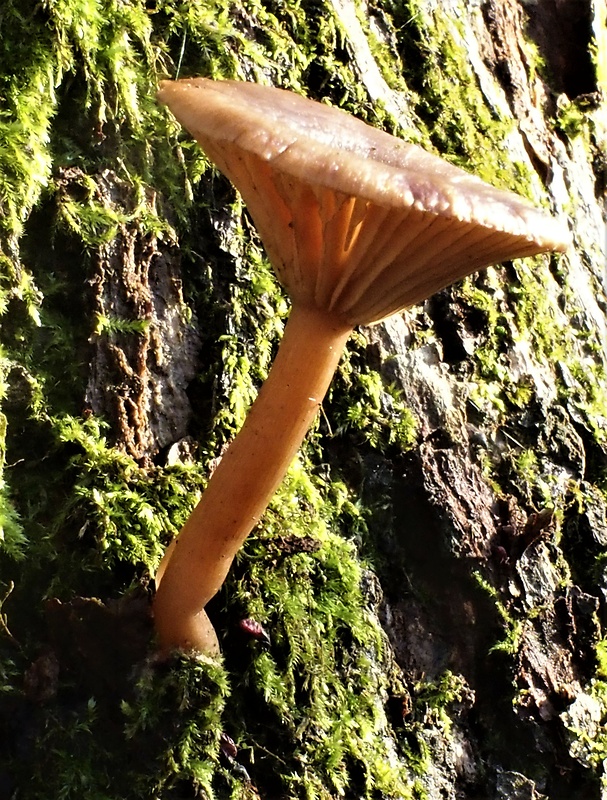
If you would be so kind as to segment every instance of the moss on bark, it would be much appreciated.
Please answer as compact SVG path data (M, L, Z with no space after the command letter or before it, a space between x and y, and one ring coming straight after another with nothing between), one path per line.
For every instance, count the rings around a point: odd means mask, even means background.
M559 208L569 201L580 224L577 263L600 293L596 238L579 206L601 139L597 109L552 98L538 51L520 33L521 73L537 102L540 140L521 135L523 94L497 51L499 20L461 3L358 3L357 18L386 88L398 95L403 113L386 96L372 99L337 2L140 2L136 0L5 0L0 11L0 402L0 675L2 679L0 795L28 798L335 797L451 797L489 785L493 798L518 770L549 794L557 756L507 757L502 735L520 723L497 724L487 745L474 736L475 726L491 729L457 657L436 660L434 674L422 675L423 659L401 657L396 634L409 645L428 622L437 584L416 579L394 542L404 536L397 508L421 445L477 447L475 467L495 493L509 492L527 512L551 502L566 546L547 555L564 586L571 584L565 559L577 564L579 521L604 502L604 344L559 260L548 258L493 270L407 316L412 353L441 352L440 372L451 387L467 383L465 400L454 399L454 414L466 417L459 443L453 426L432 427L420 411L437 382L409 390L364 331L355 335L321 417L263 521L244 547L227 586L209 609L222 637L223 662L181 657L160 663L154 652L149 615L150 580L165 546L192 508L222 447L235 432L268 367L288 309L238 196L154 100L158 77L197 74L268 81L332 102L373 123L423 144L484 178ZM478 658L543 613L540 603L519 605L489 559L489 531L473 565L450 561L459 599L492 620L478 640ZM169 335L188 346L197 373L187 389L193 410L177 442L161 434L152 390L160 375L173 377L181 354L163 347ZM595 787L604 747L601 736L578 732L577 718L562 725L584 744L567 766ZM591 565L581 564L579 582L589 597L601 595L605 541L597 537ZM590 636L577 674L604 711L604 664L594 678ZM529 435L525 415L534 402L546 409L545 426L571 435ZM502 689L522 650L513 634L497 665ZM394 586L420 615L395 629ZM270 644L246 636L239 623L249 617L264 625ZM587 171L561 189L578 152ZM520 688L498 699L501 708L523 707ZM550 383L549 399L538 397L543 377ZM102 371L111 352L113 373Z

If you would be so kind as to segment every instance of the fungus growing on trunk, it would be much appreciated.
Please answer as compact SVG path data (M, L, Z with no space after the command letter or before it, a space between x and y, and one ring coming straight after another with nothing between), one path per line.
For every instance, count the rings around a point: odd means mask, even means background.
M218 640L203 608L222 586L237 550L259 520L289 466L321 404L350 333L356 325L374 323L425 298L474 271L503 260L566 248L569 239L563 225L516 195L496 189L439 158L376 129L339 110L280 89L254 84L201 78L162 83L159 97L197 140L211 160L234 183L246 203L278 277L291 298L292 308L274 364L243 426L223 456L200 501L166 555L158 572L154 613L160 647L217 652Z

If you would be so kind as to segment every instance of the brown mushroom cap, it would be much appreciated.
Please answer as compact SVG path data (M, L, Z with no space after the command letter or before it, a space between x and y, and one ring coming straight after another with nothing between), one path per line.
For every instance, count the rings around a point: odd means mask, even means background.
M494 188L478 178L417 147L371 127L340 110L284 90L252 83L198 79L162 82L159 97L199 142L207 154L238 188L247 205L281 282L294 300L324 309L352 325L375 322L419 301L476 270L502 260L553 250L565 250L570 240L564 225L513 193Z

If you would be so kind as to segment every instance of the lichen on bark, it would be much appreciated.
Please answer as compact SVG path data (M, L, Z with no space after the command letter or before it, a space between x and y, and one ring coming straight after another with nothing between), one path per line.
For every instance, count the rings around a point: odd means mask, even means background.
M586 2L561 55L584 53L584 84L575 86L550 46L550 32L566 37L566 18L550 15L553 4L433 2L208 2L85 0L5 0L0 15L0 311L2 322L0 360L0 668L2 677L0 795L30 798L254 797L599 798L604 757L605 679L605 339L604 253L605 19L601 2ZM316 426L262 522L246 544L226 587L209 609L222 638L223 662L179 657L162 662L155 656L149 614L150 579L166 543L182 524L265 376L288 310L239 197L154 100L157 79L178 74L268 81L332 103L570 217L577 247L567 256L506 264L466 281L379 327L357 331ZM263 625L270 642L247 638L239 622L250 617Z

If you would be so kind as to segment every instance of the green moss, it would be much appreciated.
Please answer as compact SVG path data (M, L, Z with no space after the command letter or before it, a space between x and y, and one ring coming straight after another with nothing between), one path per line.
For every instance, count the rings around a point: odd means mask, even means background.
M597 670L596 676L578 697L572 706L563 716L563 722L569 738L569 752L578 760L586 766L595 769L601 776L601 784L604 789L607 781L604 768L607 755L607 734L605 730L605 721L607 717L607 651L606 640L600 640L596 647Z
M196 661L181 658L165 664L149 662L138 669L128 699L82 697L77 699L73 685L71 701L58 703L44 710L35 710L30 726L37 734L35 755L28 746L21 754L17 770L24 771L25 796L34 800L51 797L63 800L75 800L84 796L106 800L130 799L160 796L171 798L180 796L179 786L193 785L209 797L226 796L225 788L239 783L220 762L219 750L220 720L228 687L224 670L217 664L201 659Z
M404 3L395 3L385 0L384 5L394 21L405 78L410 89L413 108L419 119L421 131L426 131L425 146L434 146L442 156L495 185L526 193L532 181L532 171L522 163L513 163L503 145L513 130L513 122L488 105L466 52L463 9L461 19L451 12L445 14L439 7L429 11L426 5L415 0Z
M558 129L569 138L572 139L580 135L588 134L589 128L588 113L575 102L569 102L564 96L560 96L557 108L557 121Z
M0 483L0 549L6 555L18 560L24 559L24 554L26 549L27 541L19 515L15 507L5 482L2 480Z
M435 681L419 681L414 688L416 705L426 723L430 722L443 730L446 735L450 734L452 726L452 720L450 714L451 707L466 700L466 698L470 691L463 676L455 674L449 670L445 670Z
M499 417L516 408L522 408L533 399L533 388L529 383L513 382L509 364L502 353L518 341L527 342L538 365L552 367L559 402L578 408L599 444L605 441L604 411L607 401L604 367L597 355L601 349L598 331L588 327L566 324L565 320L583 313L573 291L568 288L567 279L563 274L563 288L556 290L553 272L560 263L560 255L516 261L503 291L493 270L489 270L483 283L467 281L463 285L463 297L472 305L487 314L487 332L474 357L481 380L472 392L472 398L480 408L493 407ZM559 297L560 308L555 310L554 297Z
M479 587L492 601L504 627L504 636L492 646L490 652L502 652L510 655L514 655L518 652L521 636L523 632L524 623L513 614L505 603L499 592L487 579L483 577L479 571L475 571L472 576Z
M362 589L364 575L356 549L349 541L364 525L359 508L345 486L312 477L303 455L294 465L272 503L262 528L249 539L238 559L234 585L229 581L225 591L227 603L238 611L238 617L251 617L261 622L273 641L269 652L255 653L241 675L249 700L265 720L274 719L272 726L253 724L247 733L262 750L278 754L283 763L281 797L331 797L355 787L360 796L371 796L374 787L391 796L409 796L406 766L398 764L384 705L390 688L389 655L385 652L386 642ZM230 664L230 643L226 641L227 660Z
M212 662L183 659L181 663L139 665L124 694L109 698L96 686L65 667L55 700L37 714L36 750L42 746L54 771L52 781L43 778L47 760L38 761L29 796L76 797L85 790L93 797L144 797L157 790L169 791L183 780L205 790L209 797L247 797L243 766L259 789L279 791L282 797L332 797L356 786L360 796L371 796L378 788L388 796L409 797L407 759L399 761L384 707L390 688L390 665L385 640L363 591L364 574L354 546L346 540L363 524L356 504L344 486L329 484L310 475L310 464L299 459L273 503L265 525L248 542L223 593L218 624L234 689L228 689L226 672ZM138 561L152 564L158 553L147 550L147 542L157 542L163 525L176 521L170 502L173 484L157 505L146 504L146 493L158 500L161 484L105 445L94 423L62 422L63 438L81 450L72 463L87 529L81 533L85 541L97 531L97 547L107 565ZM239 640L234 627L243 616L261 621L273 640L270 650ZM239 763L232 766L220 754L219 735L225 729L242 749ZM89 587L95 579L95 563L73 566L69 586L77 587L76 569L87 571ZM114 474L114 489L99 490L100 476L106 480ZM56 576L57 591L65 591L68 575ZM91 645L80 642L81 654Z
M18 559L23 557L26 543L26 539L16 510L10 498L9 489L4 478L4 473L6 462L6 441L7 419L5 415L0 412L0 550L13 558ZM0 400L4 399L7 388L6 379L11 366L10 361L4 357L0 348Z
M364 341L361 336L360 340L355 335L350 341L333 386L332 396L345 394L347 401L342 405L329 401L329 412L331 416L331 430L336 435L349 434L355 436L376 450L385 451L388 447L395 446L402 451L406 451L414 444L416 436L416 421L411 412L402 401L401 393L395 386L387 385L378 372L370 368L365 360L365 352L360 348Z
M358 546L372 553L367 522L371 513L332 467L326 442L348 439L369 451L402 453L414 441L415 425L398 392L367 366L362 339L354 340L316 427L263 520L240 554L226 586L211 608L226 659L220 664L185 657L160 664L147 641L144 655L117 666L99 651L113 652L115 634L81 635L75 636L75 663L58 653L60 672L44 701L23 690L25 673L35 676L41 649L57 649L56 634L48 631L48 599L59 598L66 607L79 595L112 603L129 590L146 585L172 535L178 530L204 487L212 461L238 428L269 367L289 310L239 200L154 97L158 77L197 74L268 81L322 98L390 130L396 122L369 100L350 63L347 38L328 3L247 0L236 7L220 2L54 0L41 3L5 0L0 15L0 87L6 102L0 120L0 314L2 318L0 449L0 516L3 532L1 620L15 640L0 631L1 726L12 747L3 752L0 776L10 775L25 798L177 798L197 793L222 799L267 796L301 798L426 796L421 779L431 760L422 722L393 731L385 705L398 682ZM92 320L85 296L91 263L124 225L177 244L182 251L187 308L205 330L204 364L194 388L206 401L193 425L200 447L197 465L141 466L112 444L105 421L82 415L89 335L143 332L146 322L107 316ZM488 108L464 55L460 24L437 10L428 16L419 3L384 3L382 10L401 52L371 36L371 46L387 82L408 97L417 129L406 134L497 183L530 192L526 168L508 163L501 146L512 126ZM492 285L466 282L462 295L488 315L487 344L476 353L481 389L502 410L527 403L530 388L508 385L500 355L511 322L546 351L555 333L536 290L527 304L497 294L500 281L494 272ZM456 676L417 686L419 715L446 729L462 688ZM271 646L242 638L237 622L248 616L264 624ZM515 652L519 630L497 598L507 633L504 649ZM111 690L82 668L96 662L121 685ZM111 171L125 202L106 202L104 172ZM602 402L579 370L580 405ZM221 733L231 735L240 749L235 762L221 753ZM520 286L537 286L537 277L516 266ZM519 468L537 478L537 465L520 460ZM559 339L559 354L568 354L568 341Z

